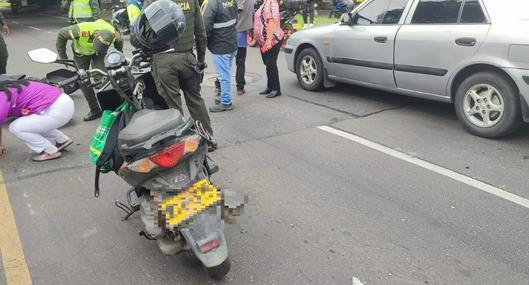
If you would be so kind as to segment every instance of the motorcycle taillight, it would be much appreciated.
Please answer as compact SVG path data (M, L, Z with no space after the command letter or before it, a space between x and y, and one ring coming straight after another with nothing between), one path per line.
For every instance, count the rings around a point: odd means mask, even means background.
M196 151L199 145L200 141L198 136L194 135L186 138L179 142L167 148L166 148L151 156L132 163L127 166L128 169L135 172L144 173L149 173L152 169L160 167L165 168L170 168L176 166L185 155Z
M177 165L177 164L184 154L185 148L185 141L184 141L163 150L148 158L157 165L161 167L169 168Z

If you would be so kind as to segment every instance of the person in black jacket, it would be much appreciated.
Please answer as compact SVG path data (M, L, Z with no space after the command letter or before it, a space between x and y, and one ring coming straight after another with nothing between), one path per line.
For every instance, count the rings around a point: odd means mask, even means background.
M234 59L237 52L237 32L236 28L237 18L237 5L235 0L208 0L204 12L203 18L207 36L207 46L214 57L214 63L219 81L221 86L221 95L220 100L216 100L216 104L210 108L210 112L219 112L228 111L233 109L231 96L232 92L231 81L231 71Z

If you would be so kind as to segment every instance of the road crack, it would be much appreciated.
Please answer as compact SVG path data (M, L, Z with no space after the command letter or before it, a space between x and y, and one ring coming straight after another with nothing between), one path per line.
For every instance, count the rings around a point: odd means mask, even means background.
M343 114L348 115L354 118L365 118L382 113L387 111L391 111L405 108L411 105L410 103L406 103L402 104L392 107L385 108L370 113L364 114L358 114L351 112L343 110L320 103L297 97L292 95L287 94L285 95L289 97L302 102L320 107L337 112Z
M12 182L18 182L23 181L37 177L44 175L55 173L67 170L74 170L85 169L91 167L93 167L93 164L89 163L86 164L70 166L53 169L45 170L47 171L38 172L20 176L15 176L14 178L4 179L3 183Z

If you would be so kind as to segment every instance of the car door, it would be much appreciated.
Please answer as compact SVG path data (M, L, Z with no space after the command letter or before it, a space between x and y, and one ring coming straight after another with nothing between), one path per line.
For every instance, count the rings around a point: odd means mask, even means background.
M397 34L395 48L395 77L398 89L417 91L427 95L448 96L447 87L450 78L456 70L475 55L486 36L490 27L488 18L480 0L415 0L410 15Z
M354 12L351 20L338 26L333 35L331 56L327 59L329 63L329 73L332 78L391 87L395 87L393 72L393 50L395 37L400 26L399 24L409 0L372 0Z

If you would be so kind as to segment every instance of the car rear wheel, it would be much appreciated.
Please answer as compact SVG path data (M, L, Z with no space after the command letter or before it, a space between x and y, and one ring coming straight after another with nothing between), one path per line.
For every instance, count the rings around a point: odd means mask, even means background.
M322 89L323 85L323 66L322 61L318 53L314 48L308 48L301 51L297 58L296 67L296 72L298 81L304 90L315 91Z
M481 72L470 76L462 82L457 91L455 99L455 107L457 116L467 130L471 133L475 135L487 138L498 138L508 135L517 130L521 123L520 99L515 87L506 77L501 74L492 72Z

